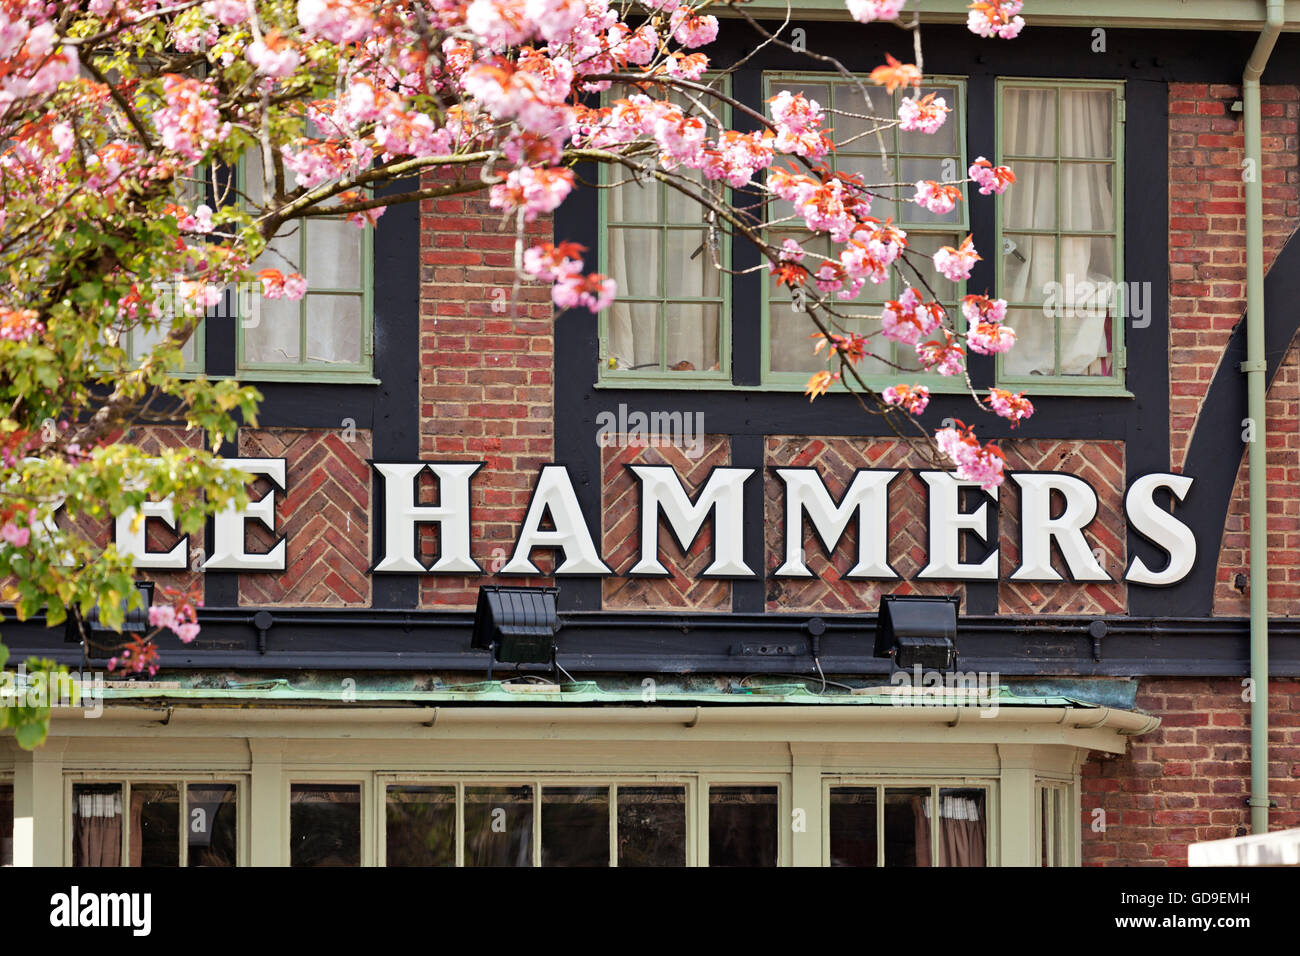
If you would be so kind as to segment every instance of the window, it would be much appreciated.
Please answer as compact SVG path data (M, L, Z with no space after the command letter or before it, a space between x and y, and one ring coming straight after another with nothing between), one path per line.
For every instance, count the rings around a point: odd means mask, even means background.
M438 865L534 867L685 866L687 861L687 786L682 783L611 783L607 781L555 784L544 782L513 783L487 779L443 783L406 781L386 785L385 865L389 866Z
M331 784L327 785L293 784L290 789L290 865L296 867L361 866L361 825L362 821L361 788L359 784Z
M829 786L827 796L828 822L827 842L830 866L861 867L925 867L932 866L987 867L989 839L987 790L983 787L931 786L891 786L877 785Z
M712 786L709 791L709 867L772 867L778 864L778 788L774 786Z
M12 783L0 783L0 867L8 867L13 865L14 798Z
M235 783L169 781L165 782L129 781L106 783L72 783L72 865L79 867L116 867L122 865L152 867L193 866L236 866L238 857L238 791Z
M302 299L268 298L259 294L239 295L234 310L237 320L237 376L254 380L339 378L352 381L372 381L373 328L371 271L373 228L360 229L342 217L317 217L287 222L252 267L253 273L270 268L303 274L309 287ZM255 201L264 189L260 159L251 153L240 168L241 191Z
M1041 851L1040 860L1043 867L1069 866L1072 856L1070 844L1071 833L1069 825L1070 815L1068 809L1069 793L1065 783L1050 781L1040 781L1037 788L1038 796L1039 816L1037 821L1038 841Z
M825 159L834 170L859 176L865 185L912 184L921 180L951 180L965 177L965 83L959 78L930 77L919 94L941 96L951 111L942 127L933 134L903 131L895 127L879 132L867 117L895 117L902 97L915 94L909 87L890 94L863 79L863 86L828 75L765 73L765 99L785 89L817 101L829 112L824 125L833 129L838 148ZM946 281L920 256L931 257L943 246L957 246L969 230L965 201L941 216L907 200L916 192L910 185L874 190L882 196L872 200L872 215L882 220L890 218L906 231L912 259L960 329L961 315L957 305L965 284ZM814 354L811 336L816 329L788 290L765 273L763 382L804 387L810 374L826 367L825 352ZM914 348L876 336L872 345L885 360L867 358L857 368L867 384L888 385L913 372L935 390L961 388L962 383L921 371ZM896 267L885 284L866 284L856 298L834 306L850 318L837 321L847 330L866 335L878 330L883 303L901 296L904 286ZM797 240L810 252L827 255L832 251L830 240L805 241L809 234L789 203L778 201L769 210L769 220L792 219L769 232L777 243L788 237Z
M997 203L998 291L1009 304L1008 324L1017 331L1017 345L998 360L999 384L1069 392L1077 386L1123 392L1122 169L1123 83L1078 81L1039 82L1004 79L998 81L999 163L1011 166L1018 180Z
M600 314L601 383L688 384L702 380L730 381L730 276L715 267L715 260L725 268L730 268L730 239L720 228L714 233L718 247L710 250L704 208L673 187L647 176L640 181L624 168L602 166L601 173L599 271L617 280L618 300ZM606 96L610 102L628 93L616 89ZM706 180L697 171L691 177L704 189ZM691 104L677 93L673 100L687 109ZM726 123L728 111L720 113Z

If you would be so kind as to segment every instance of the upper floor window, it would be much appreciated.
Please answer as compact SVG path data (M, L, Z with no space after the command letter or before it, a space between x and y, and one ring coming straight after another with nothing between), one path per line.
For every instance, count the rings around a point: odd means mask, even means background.
M769 73L765 75L765 100L785 89L816 101L828 112L826 127L832 127L837 149L825 158L832 170L857 175L872 190L871 215L881 220L891 219L907 233L908 246L921 273L960 328L962 319L958 305L965 284L952 282L935 272L928 260L943 246L958 246L969 230L965 201L941 216L909 200L915 194L912 185L921 180L953 180L965 177L965 83L959 78L931 77L919 92L904 87L890 94L861 77L859 83L816 74ZM824 354L813 354L813 325L790 291L768 278L764 300L764 382L804 387L810 373L826 367ZM914 348L876 336L871 340L879 358L864 360L857 368L865 381L883 387L904 377L923 378L932 389L963 385L933 373L922 373ZM857 297L844 303L834 299L833 308L847 317L830 321L846 330L869 335L880 330L880 314L886 301L897 300L906 287L896 267L886 283L865 285ZM933 94L951 109L943 126L933 134L882 126L872 118L896 117L902 97ZM826 236L813 240L790 204L779 200L769 205L769 221L780 223L768 232L777 243L793 237L809 252L829 256L832 244ZM903 274L922 290L905 266Z
M997 204L998 294L1009 303L1007 324L1017 331L1017 344L997 362L999 383L1038 390L1077 386L1123 387L1122 145L1123 83L1096 81L1031 81L1004 79L997 83L999 144L997 162L1011 166L1018 179Z
M601 378L605 381L653 381L665 384L706 380L730 381L730 276L716 266L730 267L730 239L720 227L712 233L716 245L711 248L705 208L673 186L648 175L636 177L624 168L602 166L600 272L612 276L618 284L618 299L601 314ZM714 188L699 172L682 168L678 172L692 180L694 189ZM606 95L610 102L636 91L616 87ZM690 103L677 94L673 100L685 109Z
M373 334L372 299L372 228L361 229L341 217L314 217L287 222L253 265L253 273L269 268L302 273L309 286L301 300L250 295L236 297L237 331L236 369L238 377L254 379L335 378L368 380L372 374ZM260 158L251 153L240 168L241 191L255 202L264 190Z

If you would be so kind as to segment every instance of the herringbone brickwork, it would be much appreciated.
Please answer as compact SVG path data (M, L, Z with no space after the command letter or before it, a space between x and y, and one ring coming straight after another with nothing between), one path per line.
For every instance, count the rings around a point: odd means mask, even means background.
M627 464L667 465L673 467L692 498L704 485L712 468L730 464L730 445L725 436L704 435L702 455L692 459L683 448L668 444L626 443L616 436L602 450L603 551L607 563L619 576L603 580L603 602L606 609L633 610L656 610L665 609L719 611L731 610L731 582L700 577L701 572L712 562L713 522L707 522L696 540L684 554L670 531L660 528L660 560L672 576L665 578L628 578L622 576L637 560L641 544L638 482Z
M240 429L238 444L240 457L286 458L286 492L276 505L277 533L288 537L286 571L281 574L244 572L239 577L239 602L241 606L295 606L362 607L370 605L370 482L371 432L361 429ZM264 553L274 545L274 538L258 521L247 522L247 546L250 551ZM262 477L250 488L250 497L273 493L269 481Z

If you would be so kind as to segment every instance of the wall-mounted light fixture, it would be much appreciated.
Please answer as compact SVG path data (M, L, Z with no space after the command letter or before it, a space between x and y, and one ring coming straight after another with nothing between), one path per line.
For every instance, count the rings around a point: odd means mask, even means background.
M475 614L471 647L490 650L493 663L550 663L554 668L556 648L555 635L559 628L557 605L558 587L527 587L481 586Z
M950 671L955 668L957 620L960 600L957 596L904 596L882 595L879 609L874 654L878 657L890 657L897 668L910 669L919 666L927 670Z

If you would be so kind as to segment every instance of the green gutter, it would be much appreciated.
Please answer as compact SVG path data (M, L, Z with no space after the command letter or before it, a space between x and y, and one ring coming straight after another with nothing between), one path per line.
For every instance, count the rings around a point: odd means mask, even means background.
M1267 20L1243 73L1244 139L1246 161L1253 165L1245 182L1247 285L1247 359L1240 367L1247 377L1248 416L1255 429L1248 445L1250 588L1251 721L1251 826L1253 833L1267 833L1269 824L1268 719L1268 572L1266 489L1266 409L1267 367L1265 345L1263 208L1262 199L1263 173L1261 135L1261 77L1285 21L1284 0L1267 0Z

